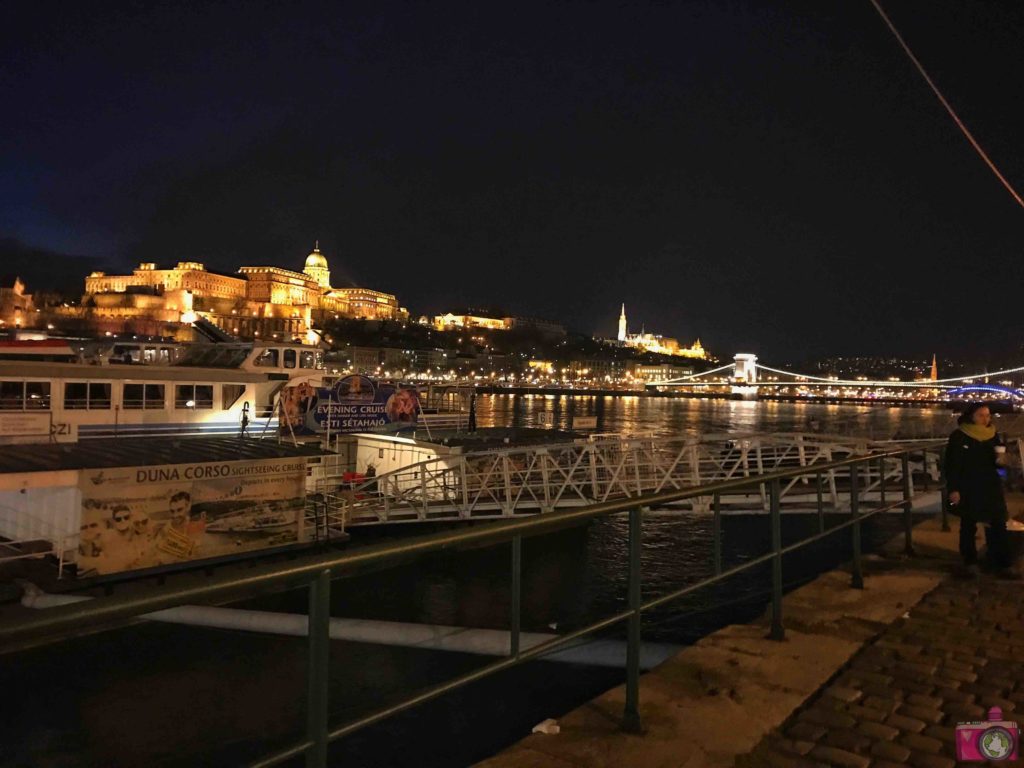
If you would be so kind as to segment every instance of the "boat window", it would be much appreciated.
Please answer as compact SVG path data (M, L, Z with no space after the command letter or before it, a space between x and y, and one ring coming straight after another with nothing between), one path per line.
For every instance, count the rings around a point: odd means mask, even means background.
M94 382L88 384L88 409L109 409L111 406L111 393L112 385L109 383L102 383Z
M157 351L155 347L146 347L144 351L144 362L151 364L155 362L157 358Z
M194 385L176 385L175 390L175 409L181 409L194 407Z
M46 381L27 381L25 384L25 405L26 409L50 409L50 382Z
M122 404L124 409L140 409L144 408L144 384L135 384L125 383L123 389L123 397Z
M114 346L111 354L110 361L114 363L120 363L129 364L143 362L143 354L141 348L136 345L119 344Z
M165 406L164 385L160 384L124 384L123 407L127 409L163 409Z
M222 410L228 410L241 398L245 391L245 385L239 384L224 384L222 387Z
M316 361L317 355L312 351L302 351L300 354L300 367L304 369L316 369Z
M175 386L175 409L213 409L213 385L200 385L187 384Z
M285 349L283 357L284 361L284 368L295 368L297 359L296 350L292 349Z
M149 409L163 409L166 407L165 394L165 388L163 384L147 384L145 387L145 403L144 408Z
M111 384L107 382L66 382L64 388L64 409L109 409L111 405Z
M203 409L213 409L213 385L196 385L195 390L196 394L195 398L196 402L196 408Z
M254 366L265 367L279 367L278 349L268 348L263 351L254 361Z
M20 381L4 381L0 383L0 410L24 410L24 382Z
M64 388L64 409L88 409L88 385L83 382L66 382Z

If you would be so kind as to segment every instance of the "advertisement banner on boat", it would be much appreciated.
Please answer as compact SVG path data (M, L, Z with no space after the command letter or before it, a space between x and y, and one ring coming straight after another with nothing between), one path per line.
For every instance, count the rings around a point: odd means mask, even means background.
M79 544L76 559L79 576L101 575L221 556L296 542L300 539L305 501L306 460L301 457L240 462L204 463L81 470L79 484L82 501Z
M348 433L374 431L389 427L400 428L415 425L420 409L419 396L415 388L376 382L362 375L352 375L341 378L332 388L316 387L304 383L284 388L281 395L280 429L283 434L308 435L331 433Z

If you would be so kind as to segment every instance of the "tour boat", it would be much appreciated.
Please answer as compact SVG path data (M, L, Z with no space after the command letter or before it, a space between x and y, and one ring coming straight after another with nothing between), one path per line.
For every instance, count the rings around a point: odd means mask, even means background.
M324 375L321 350L309 346L281 343L160 344L145 342L118 342L112 346L116 354L85 356L85 345L52 338L44 341L5 341L0 344L0 437L6 442L27 442L47 438L59 442L98 437L158 435L200 435L257 434L277 429L276 398L283 386L305 380L318 387Z

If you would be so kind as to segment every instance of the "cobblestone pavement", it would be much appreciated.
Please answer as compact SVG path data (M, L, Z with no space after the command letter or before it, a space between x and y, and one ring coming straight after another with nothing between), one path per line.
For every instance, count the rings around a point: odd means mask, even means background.
M951 768L955 766L954 731L957 722L984 719L990 706L1002 707L1005 719L1024 718L1024 582L1007 582L984 576L972 581L947 579L861 651L823 688L781 726L767 735L751 752L736 759L737 768L828 766L887 768L910 765L919 768Z

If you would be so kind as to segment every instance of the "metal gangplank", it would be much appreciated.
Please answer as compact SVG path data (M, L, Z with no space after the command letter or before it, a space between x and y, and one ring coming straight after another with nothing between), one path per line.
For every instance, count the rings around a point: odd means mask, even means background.
M348 487L329 473L319 482L315 498L324 515L342 527L421 522L506 518L635 497L641 494L676 490L832 462L877 451L912 446L913 442L884 442L802 433L713 435L678 438L608 436L565 443L476 452L422 461ZM850 469L826 470L814 476L803 475L782 484L780 502L787 511L831 510L837 512L849 510ZM696 497L680 501L675 508L706 513L714 503L721 512L769 512L769 498L761 485L715 497ZM885 490L902 491L902 462L892 459L861 469L857 482L861 499L884 498ZM937 482L940 473L935 452L910 464L911 491L914 476Z

